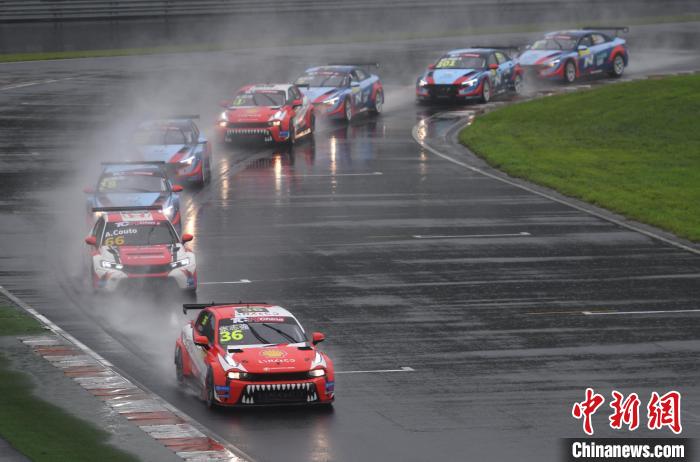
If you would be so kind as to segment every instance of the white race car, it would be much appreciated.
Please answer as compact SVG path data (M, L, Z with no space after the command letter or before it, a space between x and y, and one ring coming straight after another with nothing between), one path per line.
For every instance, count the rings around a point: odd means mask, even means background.
M194 238L189 234L178 235L171 223L158 207L133 207L129 208L104 207L92 209L101 213L90 234L84 240L89 247L88 254L88 267L91 274L92 288L96 291L111 292L124 285L135 283L142 285L153 282L158 283L174 281L180 289L190 292L196 291L197 279L195 255L185 244Z

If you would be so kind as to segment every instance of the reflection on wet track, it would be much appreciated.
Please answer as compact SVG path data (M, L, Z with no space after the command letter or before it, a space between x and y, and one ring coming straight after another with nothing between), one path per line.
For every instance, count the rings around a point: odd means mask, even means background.
M184 231L193 234L201 281L198 301L267 301L289 307L309 330L324 331L328 339L322 346L335 361L338 374L335 410L280 408L207 411L197 397L176 388L172 359L175 336L185 319L178 307L180 294L123 294L111 297L93 296L84 289L82 267L81 185L92 176L107 143L120 132L102 110L62 105L61 113L17 103L41 98L54 104L120 98L150 84L153 63L135 60L140 72L121 74L119 62L103 61L99 66L114 66L116 78L102 77L79 83L73 80L0 93L0 159L5 167L0 220L0 282L133 377L260 461L391 460L555 460L559 438L577 434L579 424L569 417L570 406L585 386L630 388L637 392L674 387L684 392L689 408L699 406L697 316L682 312L662 317L586 316L581 312L688 309L700 298L697 257L585 214L454 165L421 149L411 138L411 129L422 119L421 136L439 138L455 118L431 117L436 111L414 106L411 86L397 76L388 76L386 113L379 117L359 117L350 125L322 123L315 138L288 148L269 146L218 146L214 151L213 177L210 186L183 194ZM217 78L203 95L184 77L176 104L197 106L205 129L213 125L215 103L226 90ZM231 71L232 80L250 79L242 65ZM687 421L686 431L697 434L698 422ZM115 113L128 114L131 108L120 107ZM298 55L301 69L307 57ZM164 61L178 70L178 62Z

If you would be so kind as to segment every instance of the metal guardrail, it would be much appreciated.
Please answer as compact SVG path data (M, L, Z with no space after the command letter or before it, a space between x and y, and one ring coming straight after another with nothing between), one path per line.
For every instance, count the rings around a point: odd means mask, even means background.
M346 0L151 0L0 0L0 22L70 21L75 20L108 20L168 17L208 16L257 13L261 14L300 13L311 11L355 11L400 8L476 8L480 7L506 9L521 7L554 8L581 8L581 0L387 0L354 0L350 3ZM589 0L582 3L593 6L610 4L609 0ZM650 0L619 0L615 3L644 4Z

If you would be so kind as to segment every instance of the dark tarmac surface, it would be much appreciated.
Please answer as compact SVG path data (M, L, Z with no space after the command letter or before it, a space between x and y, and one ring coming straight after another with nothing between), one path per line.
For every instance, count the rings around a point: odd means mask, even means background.
M160 395L256 459L261 461L388 460L417 461L544 461L557 459L560 437L582 437L581 423L571 417L571 407L591 386L608 398L611 389L639 393L644 407L651 391L682 391L684 436L700 435L699 325L700 309L700 260L697 256L511 186L473 173L422 150L411 137L412 126L434 110L414 106L412 81L422 67L444 49L464 43L454 38L428 41L262 50L174 56L24 63L0 66L0 283L115 364L117 368ZM82 187L92 181L100 160L119 158L118 145L139 113L201 112L200 126L209 132L218 113L215 102L249 80L289 80L307 65L364 54L382 61L387 98L385 113L379 118L360 117L349 127L326 123L317 134L315 143L303 142L290 151L262 146L215 148L214 180L206 189L184 193L185 231L194 233L200 280L199 301L268 301L290 308L308 329L324 331L328 339L323 346L336 363L338 396L333 412L298 408L207 411L197 398L176 389L172 361L174 340L183 321L177 295L88 296L81 271L84 227ZM667 51L633 49L629 76L696 68L697 50ZM607 426L608 405L594 417L596 436L614 436ZM639 430L633 436L668 436L671 432Z

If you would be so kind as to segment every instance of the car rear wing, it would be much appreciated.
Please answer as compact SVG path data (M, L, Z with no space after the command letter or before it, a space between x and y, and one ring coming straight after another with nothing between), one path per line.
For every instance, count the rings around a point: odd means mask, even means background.
M238 302L213 302L209 303L187 304L183 304L183 314L186 314L188 310L199 310L214 306L244 305L269 305L265 302L246 302L240 301Z
M159 206L150 205L152 206L134 206L112 207L93 207L91 212L125 212L148 211L161 211L163 207Z
M516 52L513 54L518 54L525 49L528 45L496 45L498 46L492 45L473 45L469 48L478 49L490 49L502 51L511 51Z
M354 66L362 68L370 72L371 74L372 69L378 70L380 68L380 64L376 62L355 62L349 61L351 62L336 62L326 64L329 66Z
M614 30L615 32L616 37L618 33L618 32L627 33L628 33L630 29L629 26L584 26L583 29L586 30Z

